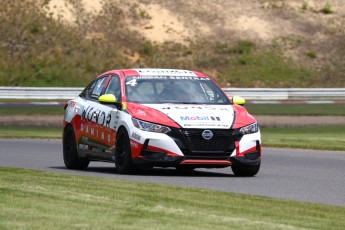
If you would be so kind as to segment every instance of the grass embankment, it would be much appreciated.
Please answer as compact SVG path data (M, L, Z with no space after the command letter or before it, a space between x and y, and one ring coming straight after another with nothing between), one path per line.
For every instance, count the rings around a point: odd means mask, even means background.
M263 145L265 147L293 148L311 149L322 150L332 150L345 151L345 125L341 126L327 126L305 127L297 127L275 128L261 128Z
M345 116L345 104L246 104L245 107L251 114L256 115L271 115L292 116Z
M0 129L0 138L25 138L46 139L58 139L62 137L62 129L60 128L39 127L21 127L1 126Z
M110 1L104 6L103 13L93 16L86 13L77 2L69 1L77 9L74 13L76 17L75 23L68 25L45 14L43 9L47 7L48 1L36 1L42 4L35 4L32 0L18 1L14 5L12 0L3 0L0 10L1 19L0 28L0 34L7 34L0 37L0 85L7 86L84 86L102 72L117 68L141 67L162 68L176 68L198 70L209 74L225 87L231 84L232 87L337 87L344 86L343 71L339 71L342 67L342 63L324 67L317 65L314 69L309 66L303 66L304 62L296 63L291 59L284 57L283 50L289 40L279 43L278 39L274 39L271 45L249 40L229 40L227 35L218 37L224 37L226 39L194 38L185 44L167 42L161 44L153 43L144 38L140 33L129 30L128 22L141 25L150 15L145 15L136 2L132 4L130 14L126 13L114 3ZM308 45L309 41L299 41L298 46ZM306 62L310 62L310 58L305 56ZM291 42L295 43L296 38L291 38ZM192 17L197 17L203 15L197 14Z
M3 115L14 115L12 116L18 115L37 116L61 115L62 119L63 117L63 112L64 114L63 105L59 105L57 106L39 106L41 107L34 106L30 106L20 107L22 106L15 107L9 106L1 108L0 109L0 116Z
M230 229L342 229L345 224L345 208L293 201L274 199L257 196L243 195L199 189L185 188L174 186L106 179L51 173L22 169L0 168L0 229L7 229Z

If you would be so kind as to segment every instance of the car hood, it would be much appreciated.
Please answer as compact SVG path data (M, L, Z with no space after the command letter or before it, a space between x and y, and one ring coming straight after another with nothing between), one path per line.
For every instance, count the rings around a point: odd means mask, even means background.
M137 104L132 110L136 114L132 114L137 118L152 122L161 124L171 126L171 122L173 122L184 128L192 128L215 129L227 129L231 127L234 122L234 108L230 105L200 105L192 104L194 105L184 104L151 104L139 105Z

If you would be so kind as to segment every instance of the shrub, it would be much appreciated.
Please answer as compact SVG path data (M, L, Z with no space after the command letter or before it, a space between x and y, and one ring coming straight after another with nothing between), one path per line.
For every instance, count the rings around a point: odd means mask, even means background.
M326 14L332 14L333 12L332 8L331 10L331 6L328 2L320 11L321 13Z

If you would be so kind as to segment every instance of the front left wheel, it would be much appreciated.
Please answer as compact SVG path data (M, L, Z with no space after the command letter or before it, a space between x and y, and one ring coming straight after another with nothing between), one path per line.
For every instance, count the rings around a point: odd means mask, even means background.
M79 157L76 142L74 131L72 127L71 126L67 126L64 131L63 136L63 158L65 165L68 169L86 169L88 166L90 162L88 159L82 158Z
M128 133L126 129L124 128L123 128L119 130L116 140L115 157L115 164L117 172L123 174L127 174L132 173L135 169L135 167L132 161L131 151L130 146L130 141Z
M259 172L260 168L260 163L256 165L232 165L232 170L235 176L244 177L249 177L254 176Z

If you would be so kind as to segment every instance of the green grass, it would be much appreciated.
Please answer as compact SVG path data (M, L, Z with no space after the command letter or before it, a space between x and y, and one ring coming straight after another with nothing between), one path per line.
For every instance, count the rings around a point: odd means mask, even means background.
M307 116L345 116L345 104L246 104L245 107L251 114L256 115L292 115L296 116L300 115Z
M156 184L135 182L112 179L107 179L43 172L24 169L0 168L0 229L230 229L342 229L345 224L345 208L341 207L267 198L258 196L243 195L199 189ZM230 184L233 178L228 178Z
M63 117L64 110L63 109L63 105L59 106L51 106L43 107L45 106L39 107L34 107L36 106L28 107L11 107L1 108L0 111L0 115L26 115L30 116L39 115L60 115Z
M237 63L232 61L222 68L221 69L223 78L228 79L229 83L236 86L247 85L251 85L254 87L305 87L311 87L316 84L310 80L316 75L311 71L304 68L298 65L291 60L286 60L276 52L270 51L272 52L258 52L239 55L237 58Z
M62 129L60 128L40 127L16 127L0 126L0 138L27 138L48 139L57 139L62 137Z
M0 103L13 102L56 102L56 99L30 99L32 98L28 99L23 99L7 98L0 98Z
M263 146L269 147L292 148L315 149L322 150L334 150L345 151L345 125L341 126L329 126L307 127L298 127L276 128L261 128L262 136Z
M320 10L321 13L326 14L332 14L333 12L331 5L328 3Z
M251 114L256 115L292 115L296 116L300 115L311 116L345 116L345 104L246 104L245 107ZM36 107L1 107L0 111L0 115L59 115L63 116L63 105L58 106Z
M0 110L0 115L26 115L30 116L41 115L61 115L62 118L63 116L64 111L63 109L63 105L59 105L61 106L42 106L38 107L34 106L16 107L2 107Z

